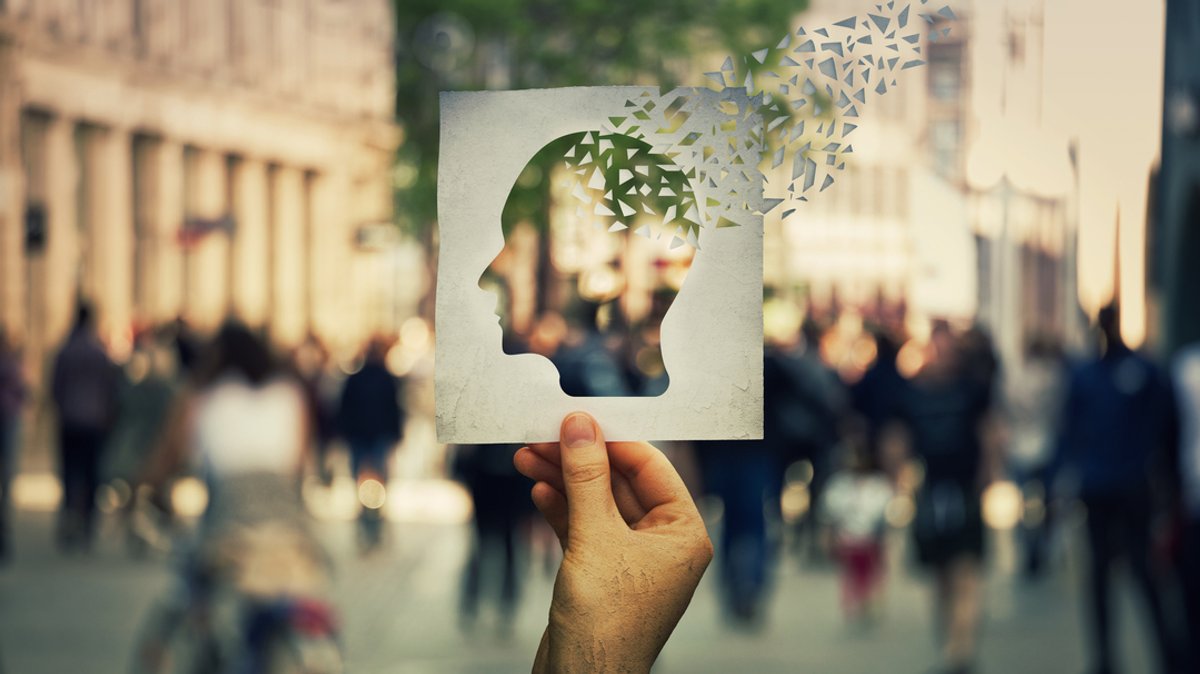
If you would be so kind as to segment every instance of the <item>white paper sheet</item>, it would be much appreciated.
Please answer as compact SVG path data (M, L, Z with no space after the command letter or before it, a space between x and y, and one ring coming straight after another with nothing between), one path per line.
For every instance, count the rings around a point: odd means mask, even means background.
M556 367L544 357L535 354L507 355L502 351L495 296L479 288L479 277L505 245L500 217L512 185L530 158L549 142L568 134L605 128L608 118L628 113L627 101L660 94L644 87L587 87L521 91L444 93L441 98L441 146L439 162L439 261L436 310L436 414L439 441L450 443L540 442L557 440L561 419L572 410L585 410L597 418L609 440L755 439L762 437L762 259L761 176L752 168L716 180L717 187L692 184L697 195L727 194L732 188L749 206L735 218L739 226L719 228L705 221L694 263L661 328L663 360L670 375L670 388L658 397L571 397L562 392ZM697 129L715 128L723 119L715 91L690 90L697 101L688 124ZM743 124L734 132L741 139L751 138L752 124ZM686 172L693 161L683 156L674 159Z

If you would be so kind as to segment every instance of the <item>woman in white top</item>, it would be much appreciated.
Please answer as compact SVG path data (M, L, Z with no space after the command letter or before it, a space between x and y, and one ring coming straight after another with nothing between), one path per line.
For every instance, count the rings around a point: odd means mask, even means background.
M204 518L204 537L210 537L239 522L249 524L267 519L287 520L301 526L304 519L300 499L299 482L306 456L310 425L309 412L300 383L278 366L265 342L240 323L228 322L218 331L202 361L192 385L182 392L146 481L157 487L179 473L199 470L209 488L209 502Z
M302 388L296 378L278 366L265 342L241 324L231 322L224 325L211 344L192 385L181 394L147 481L153 486L163 485L175 474L198 471L204 478L209 496L189 568L202 582L232 573L236 575L241 589L264 595L322 594L325 589L326 555L310 532L307 513L301 498L301 476L309 444L310 414ZM264 558L283 564L257 581L246 574L247 567L257 568Z

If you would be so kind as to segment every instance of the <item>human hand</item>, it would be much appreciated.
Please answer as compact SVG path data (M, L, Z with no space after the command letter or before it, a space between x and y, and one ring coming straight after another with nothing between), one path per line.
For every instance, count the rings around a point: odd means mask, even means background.
M702 519L680 476L660 450L645 442L606 443L598 424L588 414L576 412L563 419L559 443L534 445L518 450L513 461L520 473L536 481L530 496L558 537L565 553L555 583L549 619L533 668L534 672L648 672L687 607L714 552Z

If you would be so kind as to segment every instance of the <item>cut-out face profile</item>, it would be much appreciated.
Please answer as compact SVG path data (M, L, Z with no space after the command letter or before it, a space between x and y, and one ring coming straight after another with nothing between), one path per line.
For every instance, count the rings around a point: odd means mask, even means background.
M684 281L699 243L700 219L688 175L667 156L653 153L649 144L626 135L593 131L566 135L544 146L527 164L511 190L501 216L505 245L478 281L481 288L496 295L505 354L537 353L549 357L558 369L562 390L572 396L661 395L669 383L660 347L660 326Z

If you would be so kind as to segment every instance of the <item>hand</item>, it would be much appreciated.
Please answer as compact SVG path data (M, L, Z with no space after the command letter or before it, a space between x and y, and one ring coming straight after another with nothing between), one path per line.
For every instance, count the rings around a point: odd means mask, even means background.
M549 621L534 663L534 672L648 672L685 610L713 554L705 526L681 478L664 455L648 443L606 443L597 422L585 413L572 413L563 421L559 443L521 448L513 458L519 472L536 481L531 493L534 503L557 534L565 554L555 583Z

